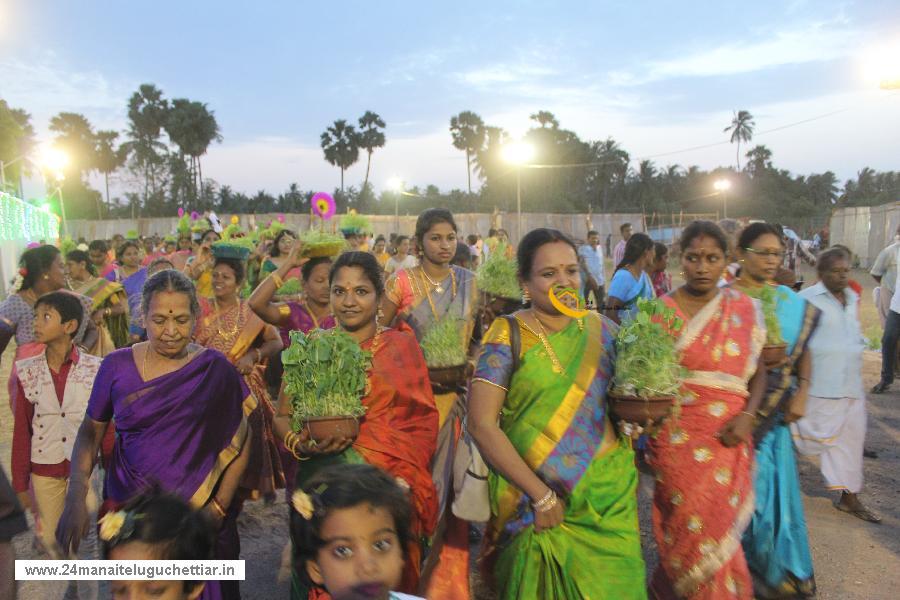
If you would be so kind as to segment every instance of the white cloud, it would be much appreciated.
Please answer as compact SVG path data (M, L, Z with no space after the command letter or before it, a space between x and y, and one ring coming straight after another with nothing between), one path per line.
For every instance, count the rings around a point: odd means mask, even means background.
M840 22L812 23L799 28L773 32L766 37L755 41L740 41L691 52L682 56L666 59L650 61L642 67L609 72L608 78L611 84L620 86L637 85L679 77L701 77L740 74L759 71L774 67L831 60L852 54L861 39L861 33Z

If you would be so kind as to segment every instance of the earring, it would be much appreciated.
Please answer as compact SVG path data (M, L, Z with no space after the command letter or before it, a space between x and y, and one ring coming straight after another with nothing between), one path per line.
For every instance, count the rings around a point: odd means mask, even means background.
M530 294L527 289L523 289L522 296L522 304L526 304L531 302L531 299Z
M46 280L49 279L49 275L48 274L44 274L42 278Z
M745 259L741 258L738 262L741 264L744 264L745 263Z

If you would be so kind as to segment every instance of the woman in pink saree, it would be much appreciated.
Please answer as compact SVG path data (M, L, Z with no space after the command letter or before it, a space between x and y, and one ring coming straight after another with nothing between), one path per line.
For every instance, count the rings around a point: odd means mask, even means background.
M753 599L753 586L740 542L754 509L751 438L755 411L766 389L765 368L758 359L766 336L761 314L751 298L730 288L716 288L725 264L726 238L714 223L698 221L685 228L681 242L685 284L662 299L686 323L677 334L676 348L686 372L681 405L650 443L649 462L656 472L653 519L660 560L651 584L652 597L661 599L684 598L709 600L727 598Z

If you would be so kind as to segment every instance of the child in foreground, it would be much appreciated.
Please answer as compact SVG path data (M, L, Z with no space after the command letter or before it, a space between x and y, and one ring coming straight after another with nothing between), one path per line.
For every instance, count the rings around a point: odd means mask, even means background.
M108 513L100 520L100 537L103 542L103 558L110 560L209 560L213 558L214 530L203 514L193 510L181 498L153 489L129 502L120 511ZM196 600L203 592L206 584L202 581L150 580L125 581L117 580L111 582L112 597L116 600L144 598L163 598L167 600Z
M388 600L413 599L418 597L392 591L400 584L410 537L411 508L406 488L375 466L364 464L343 464L322 469L293 494L291 504L291 526L297 572L311 584L325 591L335 600Z

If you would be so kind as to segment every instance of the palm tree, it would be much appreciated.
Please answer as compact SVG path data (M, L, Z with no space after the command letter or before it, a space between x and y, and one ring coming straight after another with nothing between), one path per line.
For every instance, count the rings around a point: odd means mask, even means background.
M213 113L205 103L180 98L172 100L171 105L164 122L164 127L171 141L177 145L182 155L190 157L189 169L192 182L192 193L195 198L201 196L203 191L202 168L200 162L200 157L207 152L209 145L213 142L222 140L218 124Z
M105 190L107 213L110 211L110 200L108 179L109 175L119 169L124 164L126 157L125 153L121 149L115 147L115 141L119 136L118 132L110 130L101 130L96 132L95 165L98 171L104 175Z
M346 120L341 119L335 121L333 125L328 127L321 135L321 144L326 161L332 165L340 168L341 174L341 194L344 192L344 171L358 161L359 156L360 142L359 135L353 125L347 124Z
M559 129L559 122L553 113L544 110L531 114L529 118L539 123L541 128L545 128L549 125L553 129Z
M450 129L454 147L460 150L464 150L466 154L468 193L472 194L471 183L471 158L483 147L486 134L483 119L472 111L464 111L450 119Z
M132 170L142 175L144 180L143 201L148 202L151 191L156 192L156 173L165 161L166 145L160 140L162 128L168 114L168 101L162 97L163 92L152 84L142 84L129 100L128 109L128 140L124 145L125 151L132 159ZM132 203L132 217L134 217L136 204Z
M377 114L371 111L366 111L364 115L359 118L358 122L360 130L359 137L359 147L367 152L367 160L366 173L362 190L365 190L367 186L370 172L371 160L374 149L384 147L386 140L383 130L386 125L382 118Z
M740 146L741 142L750 142L752 138L755 122L752 115L747 111L741 110L734 113L731 124L722 131L727 132L731 131L730 143L737 143L737 151L736 155L737 165L737 170L740 171L740 164L739 160L740 154Z

